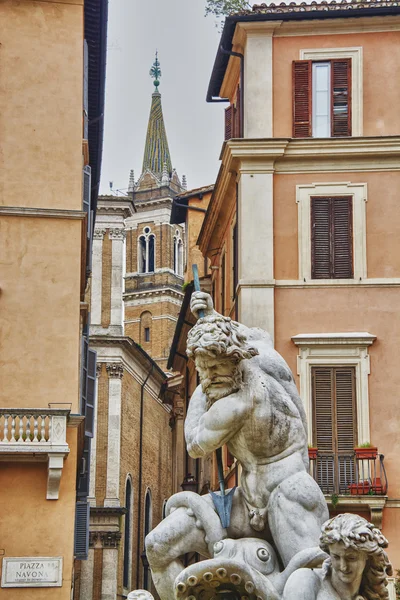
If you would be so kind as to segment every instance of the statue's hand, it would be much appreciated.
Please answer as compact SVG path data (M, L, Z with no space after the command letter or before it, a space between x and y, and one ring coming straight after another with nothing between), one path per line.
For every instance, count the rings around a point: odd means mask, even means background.
M204 316L212 315L214 311L212 298L209 293L198 291L192 293L191 299L190 308L195 317L199 319L199 311L202 310L204 311Z

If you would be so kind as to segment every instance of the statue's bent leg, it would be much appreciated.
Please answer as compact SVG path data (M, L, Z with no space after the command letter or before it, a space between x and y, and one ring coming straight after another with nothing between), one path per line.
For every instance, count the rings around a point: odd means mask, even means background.
M209 557L204 530L196 525L195 518L188 513L187 509L182 507L177 509L167 517L153 530L148 535L145 542L147 557L151 568L153 581L161 600L172 600L174 596L174 580L185 567L178 558L188 552L198 552L204 556Z
M326 501L317 483L305 470L290 476L281 482L274 490L271 495L268 506L268 519L273 539L285 567L296 553L304 549L318 546L321 526L329 517Z

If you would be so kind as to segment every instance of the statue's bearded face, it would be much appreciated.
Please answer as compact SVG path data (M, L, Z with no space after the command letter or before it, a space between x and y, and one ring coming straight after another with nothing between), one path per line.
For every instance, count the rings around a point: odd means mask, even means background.
M239 390L242 382L241 372L237 360L232 360L225 357L213 357L204 355L195 357L196 368L199 374L203 391L211 403Z

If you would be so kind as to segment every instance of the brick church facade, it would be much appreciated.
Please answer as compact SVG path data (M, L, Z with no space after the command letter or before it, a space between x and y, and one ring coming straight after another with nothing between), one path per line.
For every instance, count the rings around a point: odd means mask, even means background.
M88 560L76 562L76 590L74 600L113 600L127 597L129 591L136 588L151 589L151 579L144 550L144 537L162 518L166 499L180 488L182 469L177 466L182 453L176 450L182 448L182 427L176 425L183 418L179 394L170 393L175 381L173 375L165 372L176 323L182 300L183 269L185 234L182 226L169 224L173 198L186 189L172 166L164 123L158 81L155 81L141 175L136 182L131 171L128 194L124 196L99 196L93 245L92 276L89 302L91 315L90 347L97 352L97 395L95 409L95 435L92 441L90 461L90 532Z

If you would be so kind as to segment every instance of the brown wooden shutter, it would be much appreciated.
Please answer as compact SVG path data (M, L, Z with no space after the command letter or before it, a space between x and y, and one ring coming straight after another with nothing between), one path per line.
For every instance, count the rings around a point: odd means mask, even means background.
M293 103L293 138L311 137L312 133L312 97L311 93L312 81L312 61L293 61L292 66Z
M353 278L353 247L352 224L352 197L338 197L331 199L332 211L332 245L333 249L332 264L332 278Z
M318 449L317 477L317 481L324 493L332 493L335 486L334 436L333 409L333 375L332 368L328 367L314 367L312 371L313 405L313 443Z
M331 136L336 137L351 136L351 59L343 59L339 60L335 59L331 61L331 88L332 92L331 103Z
M228 140L232 138L233 128L233 106L231 105L225 109L225 140Z
M355 373L353 367L343 367L335 369L336 422L337 436L337 452L348 454L353 452L356 441L355 398Z
M312 270L311 277L314 279L327 279L331 278L331 227L330 202L330 198L311 198L311 256Z
M353 247L352 224L352 196L342 197L311 197L311 275L312 279L347 278L353 278Z
M233 137L237 138L241 138L241 93L240 86L239 84L237 88L236 99L236 103L234 117L234 130Z
M355 476L354 467L354 448L357 438L356 404L355 391L355 367L324 367L313 367L312 372L313 404L313 442L318 448L318 457L317 478L319 484L325 493L348 493L348 485L354 481Z

